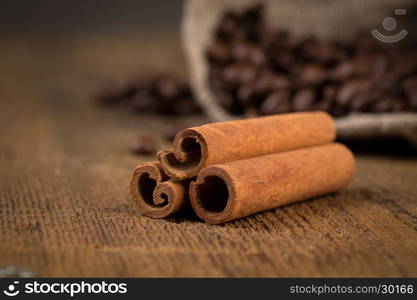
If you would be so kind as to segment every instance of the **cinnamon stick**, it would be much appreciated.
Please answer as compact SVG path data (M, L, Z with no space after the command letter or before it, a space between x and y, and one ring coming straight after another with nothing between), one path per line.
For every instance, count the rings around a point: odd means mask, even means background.
M283 114L244 120L238 120L208 124L182 130L175 137L172 150L158 152L157 156L166 174L177 181L197 176L200 170L213 164L244 159L274 153L328 143L334 140L336 131L333 119L325 112L304 112L300 113Z
M146 162L139 165L133 171L130 182L130 194L133 201L135 202L141 213L147 216L155 218L161 218L169 216L180 211L189 204L188 195L188 186L189 182L173 182L164 172L159 162L155 161L153 162Z
M341 144L333 143L323 145L231 162L209 166L201 171L196 181L190 184L190 195L192 207L199 217L210 223L217 224L235 219L290 203L336 191L349 183L354 173L355 167L354 158L350 150Z

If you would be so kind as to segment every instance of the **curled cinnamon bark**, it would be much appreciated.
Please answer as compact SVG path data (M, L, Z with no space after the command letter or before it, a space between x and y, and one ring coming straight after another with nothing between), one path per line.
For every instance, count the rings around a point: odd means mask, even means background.
M216 224L221 223L294 202L336 191L349 183L354 173L355 167L354 157L350 150L341 144L332 143L326 145L318 146L285 152L209 166L201 171L196 181L190 184L190 195L192 207L199 217L210 223Z
M165 173L161 167L159 162L154 162L148 162L138 165L133 172L130 181L130 192L132 200L134 201L142 214L155 218L163 218L178 212L189 204L187 193L188 187L188 182L173 182Z
M238 120L208 124L183 130L178 133L174 140L172 150L158 152L158 158L167 175L178 181L197 176L200 170L213 164L244 159L269 154L328 143L335 139L336 131L333 119L325 112L304 112L300 113L283 114L265 117L242 120Z

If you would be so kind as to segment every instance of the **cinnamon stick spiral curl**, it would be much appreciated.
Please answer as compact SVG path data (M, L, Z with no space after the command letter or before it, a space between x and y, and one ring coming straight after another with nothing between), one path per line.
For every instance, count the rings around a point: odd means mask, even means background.
M155 218L164 218L182 210L189 203L187 194L188 186L188 182L175 182L169 179L161 167L160 162L145 162L136 167L132 174L130 182L130 195L141 213L147 216Z

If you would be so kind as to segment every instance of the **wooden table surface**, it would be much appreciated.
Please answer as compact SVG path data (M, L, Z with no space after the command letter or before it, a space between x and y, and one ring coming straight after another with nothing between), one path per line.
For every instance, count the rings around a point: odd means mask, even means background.
M180 49L174 37L155 39L156 34L137 36L127 34L123 36L71 37L53 38L45 36L2 37L0 52L0 264L0 268L11 265L29 268L40 276L417 276L417 156L357 154L357 172L354 182L341 192L276 209L222 225L209 225L192 216L156 220L141 216L130 201L128 193L128 181L131 171L139 162L153 158L149 156L138 157L131 155L128 150L131 140L141 133L154 133L163 147L169 146L158 136L178 120L152 116L134 116L123 112L98 109L89 102L88 96L99 81L107 77L125 79L136 73L164 70L184 70ZM188 122L203 122L200 116Z

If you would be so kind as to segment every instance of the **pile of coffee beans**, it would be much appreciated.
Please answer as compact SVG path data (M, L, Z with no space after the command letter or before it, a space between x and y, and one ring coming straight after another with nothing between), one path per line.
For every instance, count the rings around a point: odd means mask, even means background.
M238 14L230 12L223 15L214 34L214 39L207 49L206 56L210 67L209 76L210 87L214 97L222 107L232 114L261 115L310 110L325 110L335 116L342 116L352 112L374 112L417 111L417 51L405 50L392 45L384 45L369 34L358 36L353 42L345 43L322 41L312 37L297 38L287 32L268 29L264 22L262 5L258 5Z
M189 86L185 83L180 81L177 77L169 74L162 74L157 76L140 78L133 81L122 86L107 86L100 90L94 97L94 99L98 105L113 107L118 106L127 108L134 112L141 113L153 113L167 115L180 115L191 114L201 112L193 96Z

